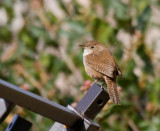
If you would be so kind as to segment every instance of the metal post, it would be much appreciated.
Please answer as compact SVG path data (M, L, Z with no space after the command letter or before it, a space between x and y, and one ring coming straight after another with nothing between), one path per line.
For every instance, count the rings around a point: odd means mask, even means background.
M71 128L69 127L67 128L63 125L57 122L54 124L50 130L51 131L69 131L67 130L76 131L98 131L98 130L100 127L97 123L93 122L93 120L95 117L101 110L108 101L109 99L109 95L106 90L105 90L95 83L94 83L89 90L77 105L75 108L69 106L67 107L77 113L83 117L83 121L77 125Z
M109 96L109 95L105 89L100 87L100 86L95 83L94 83L90 89L81 100L77 105L75 108L77 112L78 111L81 114L90 119L93 120L96 116L101 110L108 101L110 99Z
M101 110L107 102L109 100L109 96L106 90L105 90L95 83L93 84L89 90L75 108L71 107L72 106L65 107L43 98L37 95L22 89L5 81L0 79L0 97L4 98L6 100L10 103L21 106L34 112L56 121L55 123L50 130L51 131L80 131L96 131L101 127L96 123L92 121Z

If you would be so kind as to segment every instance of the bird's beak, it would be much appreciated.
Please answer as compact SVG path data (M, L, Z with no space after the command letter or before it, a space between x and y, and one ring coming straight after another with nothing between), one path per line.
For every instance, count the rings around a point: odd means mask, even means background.
M85 48L85 45L83 44L78 46L81 46L79 47Z

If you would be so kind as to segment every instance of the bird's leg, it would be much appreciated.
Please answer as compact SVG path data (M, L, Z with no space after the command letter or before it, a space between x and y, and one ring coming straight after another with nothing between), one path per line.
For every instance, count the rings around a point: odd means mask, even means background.
M103 82L101 86L102 89L103 87L105 82Z
M98 80L96 78L94 82L95 83L97 84Z

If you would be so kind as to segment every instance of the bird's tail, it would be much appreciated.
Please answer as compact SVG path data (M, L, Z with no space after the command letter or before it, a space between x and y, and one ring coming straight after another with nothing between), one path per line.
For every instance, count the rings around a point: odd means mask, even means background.
M113 102L117 104L121 104L120 98L118 92L116 84L116 79L111 78L106 76L104 76L105 81L107 84L107 88L110 98L112 101Z

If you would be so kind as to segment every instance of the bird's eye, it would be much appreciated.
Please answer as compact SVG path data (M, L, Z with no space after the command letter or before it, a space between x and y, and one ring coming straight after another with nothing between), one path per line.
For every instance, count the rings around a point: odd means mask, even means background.
M94 46L91 46L91 49L94 49Z

